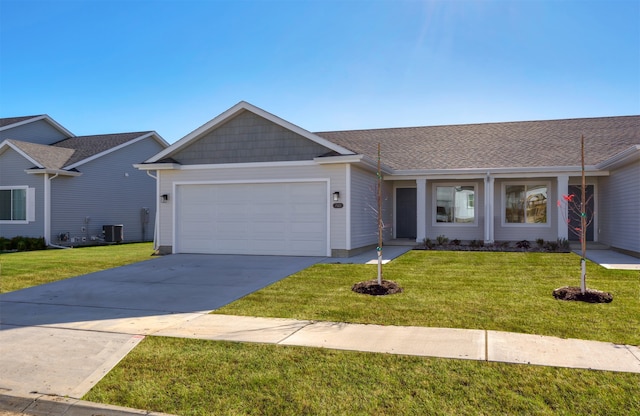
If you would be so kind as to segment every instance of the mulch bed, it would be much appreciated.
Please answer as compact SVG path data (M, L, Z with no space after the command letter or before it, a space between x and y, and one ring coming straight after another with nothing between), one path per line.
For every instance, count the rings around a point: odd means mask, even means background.
M566 286L568 287L563 287L553 290L553 297L559 300L575 301L579 301L591 303L608 303L612 302L614 296L609 293L593 289L586 289L585 293L582 293L580 287Z
M387 280L382 280L380 285L376 279L357 283L352 287L352 291L363 294L378 296L400 293L404 290L395 282Z

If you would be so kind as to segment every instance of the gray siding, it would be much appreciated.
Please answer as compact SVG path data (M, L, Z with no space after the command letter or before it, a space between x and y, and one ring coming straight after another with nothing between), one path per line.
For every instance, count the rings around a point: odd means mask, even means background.
M156 204L156 193L155 180L142 171L135 169L132 164L142 161L163 149L154 139L148 138L80 166L77 168L83 175L76 177L57 177L51 182L52 198L52 210L51 233L52 242L60 244L58 236L63 233L69 233L70 237L76 240L73 244L82 244L82 237L89 243L96 237L101 237L103 225L120 224L124 226L124 241L153 241ZM143 207L149 209L148 223L143 224L141 213Z
M44 219L43 215L44 205L44 183L43 175L38 175L28 174L24 171L34 166L23 157L12 149L8 149L0 155L0 186L28 186L36 189L35 194L35 221L27 224L0 224L0 236L10 238L15 236L38 237L44 237Z
M47 122L43 120L29 123L13 128L2 131L0 131L0 142L7 139L19 140L34 143L48 145L67 138L63 133L56 129Z
M182 164L210 164L309 160L326 153L330 150L308 139L248 111L245 111L202 137L176 154L171 157Z
M355 249L372 245L377 245L378 241L377 212L377 178L375 173L362 170L355 167L351 169L351 195L350 199L351 219L351 248ZM390 182L383 182L383 210L382 210L384 226L383 240L387 240L391 238L393 234L393 184Z
M599 219L600 241L613 247L631 251L640 254L640 160L610 172L610 177L600 178L599 197Z

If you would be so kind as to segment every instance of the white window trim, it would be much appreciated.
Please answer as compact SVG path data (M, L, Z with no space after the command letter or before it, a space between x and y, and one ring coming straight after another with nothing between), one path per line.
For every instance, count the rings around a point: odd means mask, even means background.
M14 225L23 224L27 224L35 221L35 188L31 188L27 186L0 186L0 190L12 190L21 189L26 190L26 220L0 220L0 224L10 224Z
M526 228L551 228L551 205L552 198L550 198L552 190L550 181L523 180L525 181L515 181L503 182L501 186L501 213L500 211L501 224L503 227ZM547 205L546 209L547 223L512 223L506 222L506 186L523 185L527 186L532 185L547 185Z
M432 211L431 215L432 223L432 227L478 227L478 187L476 182L438 182L436 183L432 183ZM456 186L472 186L474 191L474 218L473 222L464 223L446 222L437 222L437 187L454 187Z

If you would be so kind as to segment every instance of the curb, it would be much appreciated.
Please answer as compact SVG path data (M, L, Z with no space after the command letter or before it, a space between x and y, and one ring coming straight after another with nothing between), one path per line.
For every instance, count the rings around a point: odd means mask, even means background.
M141 415L160 416L175 416L169 414L135 409L117 406L100 404L66 397L54 396L42 394L12 394L0 393L0 411L14 412L18 414L59 416L137 416Z

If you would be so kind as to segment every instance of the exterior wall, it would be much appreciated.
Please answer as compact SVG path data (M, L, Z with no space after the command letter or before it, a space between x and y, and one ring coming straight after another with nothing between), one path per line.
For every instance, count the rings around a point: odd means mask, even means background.
M558 212L556 204L557 186L557 178L520 178L496 179L494 190L494 237L496 241L516 241L525 240L534 241L539 238L550 241L556 241L558 236ZM505 209L504 202L504 189L503 185L506 183L521 184L530 183L543 183L548 183L549 187L547 191L547 203L549 208L547 216L547 223L543 225L533 224L504 224Z
M202 137L176 154L172 155L173 159L184 165L195 164L213 164L259 162L309 160L329 152L330 150L281 126L273 123L251 112L245 111Z
M635 162L619 168L610 172L611 176L600 178L599 207L598 213L599 217L599 241L619 249L631 252L640 256L640 161Z
M350 199L351 227L351 249L356 250L360 248L377 245L378 241L377 212L377 177L375 173L353 167L351 170L351 192ZM382 208L384 226L383 237L383 242L393 237L393 183L386 180L383 184L383 210Z
M29 123L5 130L0 131L0 142L7 139L19 140L34 143L48 145L67 138L63 133L53 127L47 122L43 120Z
M160 225L157 240L161 252L168 253L173 251L174 229L175 189L176 183L212 183L237 182L241 183L279 181L328 180L329 195L337 191L343 195L346 189L346 170L345 165L318 165L311 162L301 162L300 164L274 165L258 164L240 165L233 167L206 167L191 169L159 171L159 195L169 194L169 202L160 204ZM346 208L338 209L329 206L329 234L330 246L332 250L347 250L347 234L345 230L347 212ZM328 197L329 204L334 202Z
M432 180L427 182L426 197L427 197L426 206L427 215L426 222L427 228L426 237L433 240L442 234L450 240L457 239L465 241L480 240L484 239L484 180ZM439 185L444 186L471 185L475 186L475 201L474 201L476 221L472 224L449 224L436 222L436 206L435 187Z
M156 205L156 195L155 180L142 171L135 169L132 165L141 161L162 150L161 146L152 138L148 138L77 167L83 175L75 177L57 177L51 181L51 239L54 244L72 245L96 243L96 238L102 238L102 225L123 225L124 241L152 241L154 236L154 225ZM149 208L148 223L143 223L141 212L142 208ZM62 241L59 236L66 233L70 236L68 241Z
M27 186L35 189L35 221L27 224L0 224L0 236L7 238L11 238L17 236L34 237L38 238L44 236L44 219L43 215L44 199L44 180L42 175L27 174L25 170L33 167L33 164L12 149L8 149L0 155L0 186Z

